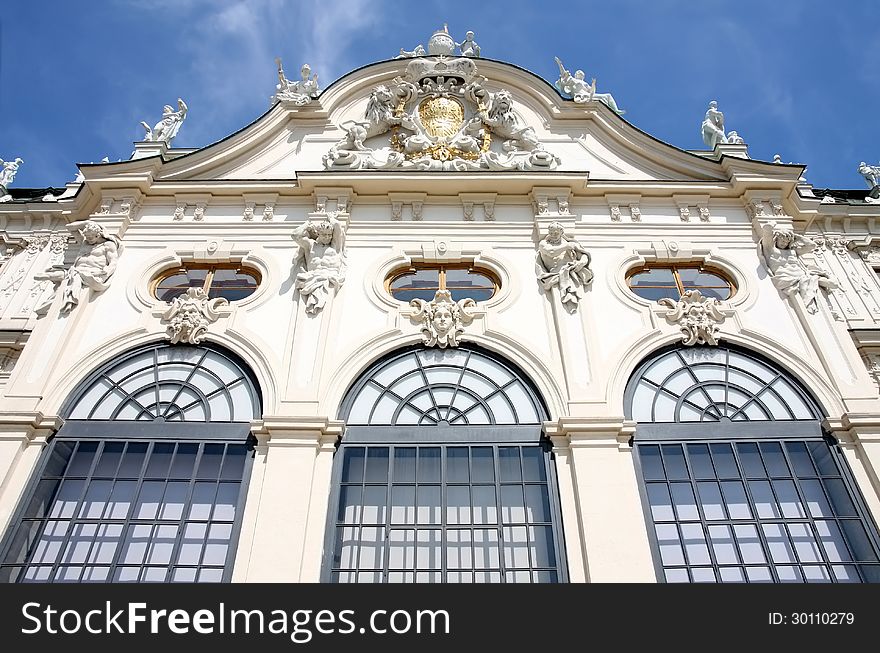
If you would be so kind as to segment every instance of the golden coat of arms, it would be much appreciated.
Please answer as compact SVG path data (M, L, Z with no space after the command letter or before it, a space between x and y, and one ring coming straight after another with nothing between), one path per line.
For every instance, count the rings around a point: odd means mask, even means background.
M432 137L445 141L457 134L463 125L464 119L464 108L457 100L442 96L425 99L418 107L419 117L426 133Z

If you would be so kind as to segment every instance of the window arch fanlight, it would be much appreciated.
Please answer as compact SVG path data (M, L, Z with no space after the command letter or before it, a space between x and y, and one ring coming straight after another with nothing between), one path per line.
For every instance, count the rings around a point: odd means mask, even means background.
M791 377L753 354L729 348L692 347L671 349L654 357L641 366L630 385L631 417L640 422L717 422L726 418L733 421L802 420L818 419L819 413L813 401Z
M822 432L818 404L793 376L756 354L733 347L668 348L652 356L636 370L629 382L625 398L625 413L638 422L633 443L658 576L668 582L880 582L880 538L838 444Z
M70 420L92 420L149 421L156 420L192 422L247 422L260 416L260 395L244 364L234 356L222 350L203 346L172 346L164 344L155 344L134 351L107 364L92 375L61 411Z
M538 424L545 419L546 412L537 394L526 381L524 375L507 363L473 348L462 347L457 349L409 349L382 361L368 370L350 392L342 410L343 415L349 425L491 425Z
M261 416L261 398L247 368L233 355L219 348L152 344L120 356L91 374L62 408L66 422L48 444L0 547L0 582L216 582L230 579L252 461L250 420Z
M557 582L566 580L556 478L549 447L540 429L548 414L539 396L523 373L511 364L468 343L457 349L411 348L396 352L372 365L350 389L339 413L348 423L335 458L322 579L333 582Z

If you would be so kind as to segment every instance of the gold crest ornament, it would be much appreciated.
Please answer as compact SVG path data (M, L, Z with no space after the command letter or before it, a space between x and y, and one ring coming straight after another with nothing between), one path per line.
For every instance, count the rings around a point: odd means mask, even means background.
M436 97L427 99L420 104L418 110L419 116L426 133L432 137L438 139L446 140L456 135L464 123L464 108L460 103L453 99L446 97Z

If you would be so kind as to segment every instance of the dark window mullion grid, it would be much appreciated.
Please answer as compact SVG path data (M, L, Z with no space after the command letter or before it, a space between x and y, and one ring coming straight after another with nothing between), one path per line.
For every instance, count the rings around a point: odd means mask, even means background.
M188 486L181 516L179 522L178 530L166 570L165 582L171 581L178 567L177 563L185 530L189 521L188 516L192 507L192 496L198 474L205 443L200 443L197 450L190 479L188 479ZM170 462L168 476L166 480L166 492L168 483L174 478L169 473L174 467L174 461L178 455L180 443L175 446L174 454ZM203 553L207 536L207 529L202 544L202 553ZM197 562L195 574L197 580L200 566ZM212 513L216 504L217 488L215 488L215 498ZM221 466L218 470L218 478L222 467L222 458ZM143 568L139 574L143 575ZM146 566L146 558L143 565Z
M101 516L95 522L97 527L95 537L92 541L87 552L79 578L80 582L87 568L97 566L103 566L103 564L90 564L89 560L94 549L99 540L98 533L101 527L120 523L120 520L106 517L111 509L111 501L118 483L134 481L134 486L127 512L121 523L122 530L118 543L118 549L114 551L113 559L107 564L108 568L107 581L112 580L115 570L116 562L124 544L126 532L135 508L152 448L152 443L148 443L139 469L136 476L119 477L119 470L132 444L140 443L136 441L128 441L125 445L112 478L112 483L108 499Z
M388 454L388 459L386 467L386 475L387 475L385 495L384 526L379 525L383 530L384 534L382 555L383 565L381 572L382 583L387 583L388 579L390 564L391 534L393 526L391 521L392 497L394 485L394 475L395 447L387 446ZM365 460L364 479L366 482L366 462L368 458L365 454ZM369 448L365 451L369 452Z
M799 565L796 548L791 540L787 527L787 523L804 523L808 517L803 519L786 517L783 511L783 505L778 496L770 471L764 461L764 456L759 443L754 442L761 463L767 475L766 479L772 496L780 516L776 518L760 518L757 512L757 506L752 497L748 483L748 477L745 476L744 469L739 460L739 454L736 443L732 442L731 446L740 469L745 487L749 493L749 497L752 501L752 509L754 513L758 535L764 548L764 553L773 578L775 583L782 582L778 575L777 565L786 567L786 563L777 563L773 560L769 544L763 529L763 524L775 524L780 526L780 531L790 545L795 561L787 565ZM804 514L808 516L808 508L806 503L802 503ZM783 441L776 440L780 447L784 450ZM803 499L798 491L799 500ZM789 471L793 472L793 468L789 467Z
M838 458L843 456L842 452L835 452L834 447L829 444L830 454L837 473L834 477L822 473L813 457L812 451L807 447L808 455L813 463L817 479L832 515L820 519L827 522L833 522L841 535L841 540L849 555L850 561L843 561L829 564L854 567L861 581L866 583L863 568L868 561L862 560L857 556L842 526L840 521L851 521L857 519L865 528L867 536L876 556L880 557L880 545L872 529L867 527L872 523L869 510L862 502L861 495L857 488L853 484L847 474L843 473L841 462ZM843 483L849 498L853 503L856 515L842 516L838 515L826 485L823 481L829 478L839 480ZM816 538L824 558L825 552L820 540ZM813 523L813 528L818 536L818 531ZM799 478L797 485L800 491ZM805 504L807 512L809 507Z
M836 565L854 568L860 579L864 581L863 563L853 552L845 531L840 525L841 520L857 521L864 526L864 517L857 508L856 515L851 518L847 516L838 517L823 479L844 480L839 464L836 460L837 475L822 475L816 467L816 475L809 478L819 483L832 514L824 517L813 517L800 482L785 445L791 442L804 443L811 460L813 455L808 446L818 440L796 440L787 439L769 441L780 444L790 475L783 477L771 477L764 462L764 454L758 446L759 457L767 473L767 477L750 479L768 482L772 498L780 515L778 518L765 518L758 515L757 506L736 445L738 441L728 441L717 443L729 445L740 479L729 478L721 479L716 472L714 482L718 482L723 506L726 513L726 499L719 485L723 481L738 481L742 483L752 516L750 519L733 519L727 513L727 519L707 521L696 487L697 480L693 474L686 442L675 443L682 447L687 460L690 481L704 530L709 554L716 572L722 568L714 558L714 552L708 532L708 526L722 525L731 528L732 541L739 561L735 566L742 568L746 582L750 582L745 572L746 566L762 566L767 568L773 582L781 582L776 566L795 566L802 575L804 567L821 566L825 568L831 582L839 582L831 567ZM836 523L840 533L840 541L849 553L851 561L832 562L826 553L815 523L816 519ZM733 527L737 525L750 525L754 527L765 560L763 564L746 562ZM781 502L771 481L775 479L790 481L794 483L805 517L785 517ZM815 539L812 544L819 550L820 561L802 562L796 546L787 527L791 524L804 524ZM790 562L774 562L763 526L769 524L778 525L793 557ZM691 565L681 536L679 515L669 483L682 481L672 481L667 474L664 456L660 455L660 462L664 470L665 484L670 496L675 522L662 521L658 523L675 524L682 544L682 551L686 561L684 566L690 573ZM664 565L660 560L661 570L683 568L679 565ZM868 534L876 556L876 545L873 533ZM857 498L852 492L852 486L846 485L850 499ZM743 440L738 443L759 443L753 440ZM651 515L650 522L653 528L657 523ZM659 446L659 443L642 443L648 446ZM656 535L652 533L652 541L657 542ZM645 481L652 484L657 481ZM697 523L691 521L683 523ZM734 565L724 564L729 567Z
M836 582L831 562L826 553L815 523L816 518L812 515L804 492L801 486L800 479L795 468L790 459L786 442L782 440L779 444L781 452L787 466L805 517L803 521L812 537L820 556L821 562L809 562L805 563L800 561L800 554L788 529L783 530L791 542L794 555L799 565L823 566L829 578L829 582ZM833 506L828 499L824 484L820 481L819 485L828 502L829 507ZM861 579L861 571L858 571L859 575ZM795 523L793 520L786 523ZM849 548L848 543L845 544Z
M77 524L84 500L87 495L92 477L102 454L106 442L98 442L93 460L92 460L87 474L83 479L83 487L71 516L68 520L67 529L63 540L58 550L58 555L51 567L50 573L46 580L54 583L72 535ZM40 536L34 540L34 545L38 545L49 519L45 519L41 531ZM67 482L68 478L64 475L67 466L62 472L61 481L59 489ZM68 463L78 454L81 443L78 443ZM26 560L23 565L23 574L27 569L28 565ZM31 558L33 551L27 557ZM54 502L53 502L49 506L50 510Z
M222 486L222 473L228 453L229 443L224 444L223 453L213 481L214 485L213 500L207 518L204 537L200 554L196 570L198 576L205 567L205 555L209 545L210 538L210 534L215 524L214 516L217 508L218 497ZM199 477L196 473L190 492L195 488L195 479ZM216 563L209 563L209 568L217 567ZM205 478L201 480L205 482L210 479ZM229 551L227 548L227 560ZM176 560L172 557L172 563ZM184 523L186 523L185 516L184 517ZM171 571L171 567L169 567L169 572Z
M720 582L720 566L716 558L709 530L710 521L706 517L698 487L698 483L691 464L688 449L685 444L680 444L688 474L701 529L710 560L713 573L716 578L716 582ZM678 519L679 534L682 544L683 552L688 568L688 574L693 582L693 567L705 565L692 565L681 529L681 521ZM719 481L717 477L719 492L722 498L720 506L726 516L724 523L730 522L729 515ZM688 523L697 523L690 520ZM677 513L677 508L673 505ZM722 520L712 520L713 522Z
M843 452L835 446L829 445L831 456L838 475L848 493L849 498L853 501L856 515L864 527L870 544L877 559L873 563L874 567L880 569L880 536L878 532L877 525L870 510L866 505L851 473L847 473L846 462ZM844 536L844 541L852 559L852 564L858 571L860 578L864 578L862 567L873 564L869 561L861 561L854 554L848 541ZM840 518L835 513L834 520L843 535L844 533L840 525ZM816 471L820 478L825 478L818 468L818 464L813 460ZM813 453L808 449L809 456L813 459ZM828 493L823 482L822 488ZM829 502L829 506L833 509L833 504ZM845 566L846 562L837 563ZM854 516L847 519L854 519Z

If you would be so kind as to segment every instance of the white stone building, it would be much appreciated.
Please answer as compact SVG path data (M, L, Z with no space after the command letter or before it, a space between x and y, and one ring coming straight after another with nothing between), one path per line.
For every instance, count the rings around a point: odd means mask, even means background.
M544 80L514 65L458 53L441 30L423 52L365 66L324 88L282 79L269 111L241 130L200 150L171 147L187 105L148 132L129 161L81 166L82 178L62 189L10 189L0 208L3 261L0 276L0 579L7 581L375 581L462 582L879 581L880 455L880 295L876 222L880 207L866 191L815 189L801 180L802 166L751 160L741 139L725 136L712 150L688 152L656 140L619 116L613 99L560 81L570 100Z

